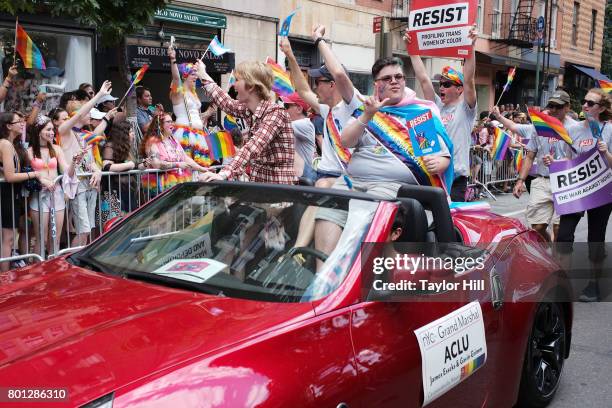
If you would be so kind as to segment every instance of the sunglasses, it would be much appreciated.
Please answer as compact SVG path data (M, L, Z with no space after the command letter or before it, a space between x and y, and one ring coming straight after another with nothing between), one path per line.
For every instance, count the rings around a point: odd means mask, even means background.
M586 104L589 107L593 107L595 105L601 105L599 104L601 103L590 100L584 99L581 101L582 105Z
M375 80L376 81L381 81L385 83L390 83L394 78L396 82L400 82L405 79L405 76L402 74L396 74L394 75L389 75L381 77Z
M317 86L321 84L322 83L330 83L334 81L323 79L319 79L314 81Z
M452 82L442 82L441 81L440 86L444 88L449 88L453 86L462 86L457 84L456 84Z
M553 103L547 105L547 109L561 109L565 107L565 105L561 105Z

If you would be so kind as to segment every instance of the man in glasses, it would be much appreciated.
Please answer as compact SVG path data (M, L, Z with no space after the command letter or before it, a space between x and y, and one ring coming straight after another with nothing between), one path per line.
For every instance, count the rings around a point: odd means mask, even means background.
M449 66L443 68L439 81L439 96L435 94L434 87L420 56L410 56L416 77L422 88L424 98L435 102L439 109L444 124L453 144L454 179L451 190L451 201L465 201L467 183L470 172L470 165L469 161L471 140L471 134L477 114L475 78L475 44L478 37L478 30L474 27L469 31L469 36L472 42L472 47L469 57L465 59L462 73ZM406 34L404 38L408 43L412 40Z
M521 195L525 181L534 163L536 167L532 171L535 177L531 182L529 203L526 209L526 217L529 224L544 237L548 240L551 239L547 231L549 223L553 225L553 235L557 236L560 218L554 211L553 200L550 184L548 162L563 157L563 142L557 139L538 136L534 124L518 124L502 116L498 107L493 107L491 111L496 118L510 131L518 134L529 141L526 147L527 152L516 183L513 192L518 199ZM556 90L549 99L546 108L547 113L561 121L566 129L577 123L567 115L570 108L570 97L568 93L562 90Z

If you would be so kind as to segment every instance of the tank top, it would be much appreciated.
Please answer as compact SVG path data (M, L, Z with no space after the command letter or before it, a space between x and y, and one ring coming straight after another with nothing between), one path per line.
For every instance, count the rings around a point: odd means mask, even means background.
M195 129L203 129L203 123L200 116L201 103L197 97L197 96L190 92L186 92L184 95L189 113L189 117L188 115L183 100L177 105L173 105L173 111L176 117L176 125L189 126ZM191 119L191 125L189 120L189 119Z

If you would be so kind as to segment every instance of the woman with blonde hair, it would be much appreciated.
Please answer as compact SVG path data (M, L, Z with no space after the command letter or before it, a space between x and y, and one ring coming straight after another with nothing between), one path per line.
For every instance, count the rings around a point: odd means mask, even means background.
M592 88L586 95L582 101L582 108L588 119L571 126L567 130L573 141L574 150L570 149L568 145L564 146L565 159L572 159L595 148L604 156L608 166L612 167L612 112L612 97L600 88ZM604 246L608 221L612 212L612 199L611 201L597 207L587 210L588 222L588 229L587 240L589 244L589 258L594 265L592 269L596 272L601 270L601 264L606 255ZM557 242L573 243L575 230L585 212L561 215ZM579 299L583 301L596 301L600 297L596 278L587 285ZM549 165L551 160L544 163Z
M224 180L236 180L246 173L251 181L282 184L294 184L297 179L294 172L294 137L289 116L286 110L272 101L273 72L266 64L254 61L243 62L236 67L235 74L236 81L234 87L237 92L237 100L233 99L217 85L207 73L204 64L198 60L196 64L197 73L204 85L205 90L214 103L226 113L246 121L249 129L245 137L245 143L231 163L227 165L217 174L208 172L200 177L201 181Z

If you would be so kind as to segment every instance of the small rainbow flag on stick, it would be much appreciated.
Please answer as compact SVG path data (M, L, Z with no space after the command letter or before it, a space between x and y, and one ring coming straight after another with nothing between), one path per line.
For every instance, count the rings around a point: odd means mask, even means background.
M210 160L220 160L223 158L231 157L235 155L235 148L230 132L222 130L214 133L210 133L205 137L209 150Z
M573 142L571 138L561 122L556 118L538 111L532 108L528 108L528 110L532 123L535 127L537 134L544 137L551 137L566 142L571 146Z
M608 93L611 93L612 91L612 81L604 80L599 80L599 85L601 89Z
M516 67L511 67L508 73L506 85L505 83L503 90L504 92L508 90L510 86L513 81L516 71Z
M492 148L491 152L491 156L493 160L503 160L506 154L508 147L510 146L511 140L510 136L499 128L495 126L494 131L494 139Z
M133 75L132 80L132 84L135 85L137 84L143 79L144 75L148 69L150 67L146 64L145 64Z
M296 91L293 86L289 75L275 60L270 57L267 57L266 64L269 65L273 72L274 76L274 82L272 88L275 93L279 96L286 96Z
M524 158L524 154L522 149L520 149L516 151L514 155L514 162L517 173L521 171L520 170L522 166Z
M15 50L22 58L25 68L35 68L41 70L46 70L46 65L40 51L22 27L16 22L16 35Z

